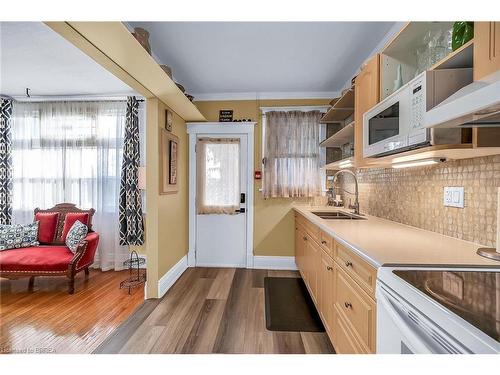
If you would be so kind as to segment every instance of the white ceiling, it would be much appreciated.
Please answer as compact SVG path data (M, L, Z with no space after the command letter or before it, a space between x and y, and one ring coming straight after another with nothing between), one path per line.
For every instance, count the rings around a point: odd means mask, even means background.
M134 94L133 90L47 26L38 22L0 22L0 94L12 96L23 96L27 87L31 89L31 95L38 96L99 95L103 96L121 94L119 95Z
M272 93L315 93L339 91L389 31L394 24L393 22L221 22L128 22L129 26L146 28L150 33L150 40L154 56L163 63L172 67L174 76L191 93L196 96L207 97L218 94L255 93L259 94Z

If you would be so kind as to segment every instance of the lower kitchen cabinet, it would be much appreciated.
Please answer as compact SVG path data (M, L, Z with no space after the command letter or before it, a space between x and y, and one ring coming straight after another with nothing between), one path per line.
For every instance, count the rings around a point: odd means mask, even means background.
M296 263L317 309L330 339L337 353L344 354L367 353L375 353L376 333L376 303L374 297L374 286L376 275L376 269L348 249L340 245L336 241L297 213L296 218L295 247Z
M376 309L375 302L342 268L337 266L335 274L335 306L337 314L343 317L346 323L350 328L353 338L365 353L375 353L375 339Z
M318 302L319 312L327 332L330 337L333 332L333 323L334 305L335 299L334 295L335 291L335 278L334 276L335 268L333 259L323 251L321 257L321 262L318 273L319 273L318 282L318 290L319 300Z

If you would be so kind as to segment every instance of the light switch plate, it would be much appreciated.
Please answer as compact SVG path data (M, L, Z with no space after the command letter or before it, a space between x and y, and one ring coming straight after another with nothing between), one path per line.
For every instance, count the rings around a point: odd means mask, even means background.
M464 187L444 187L444 205L446 206L453 207L464 208Z

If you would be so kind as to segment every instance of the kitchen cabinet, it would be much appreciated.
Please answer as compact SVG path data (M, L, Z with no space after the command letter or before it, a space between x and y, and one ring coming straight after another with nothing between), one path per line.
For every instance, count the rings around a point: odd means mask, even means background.
M363 157L363 114L379 102L380 94L380 58L378 54L371 58L361 70L355 80L354 117L355 121L354 126L354 152L355 166L360 167L366 164L366 161Z
M474 68L474 80L480 80L488 75L500 70L500 22L474 22L474 50L473 54Z
M322 251L319 271L318 286L319 304L319 311L326 330L329 335L331 335L333 331L334 317L335 289L334 266L334 260L326 253Z
M304 261L306 241L307 239L305 231L302 225L296 223L295 234L295 258L297 266L300 270L304 268ZM305 275L302 275L304 279L305 279Z
M373 297L375 293L376 277L377 270L366 262L360 257L338 243L336 245L337 250L335 259L340 267L366 291L370 295Z
M307 246L307 262L308 286L311 293L311 296L316 305L318 305L318 286L319 272L321 260L321 250L316 242L312 238L308 237Z
M296 263L332 343L338 353L375 353L375 345L376 305L374 295L375 291L376 269L300 214L296 214L296 230L295 234L296 242Z
M352 341L358 342L358 348L361 348L364 353L375 353L375 328L376 324L375 313L376 309L375 302L342 268L337 266L335 274L335 307L337 314L342 316L352 332L353 336Z

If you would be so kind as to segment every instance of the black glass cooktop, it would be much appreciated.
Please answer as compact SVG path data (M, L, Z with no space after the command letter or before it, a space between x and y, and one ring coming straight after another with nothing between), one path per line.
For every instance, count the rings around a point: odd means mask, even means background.
M434 300L447 308L500 343L500 272L464 271L457 271L397 270L392 272Z

